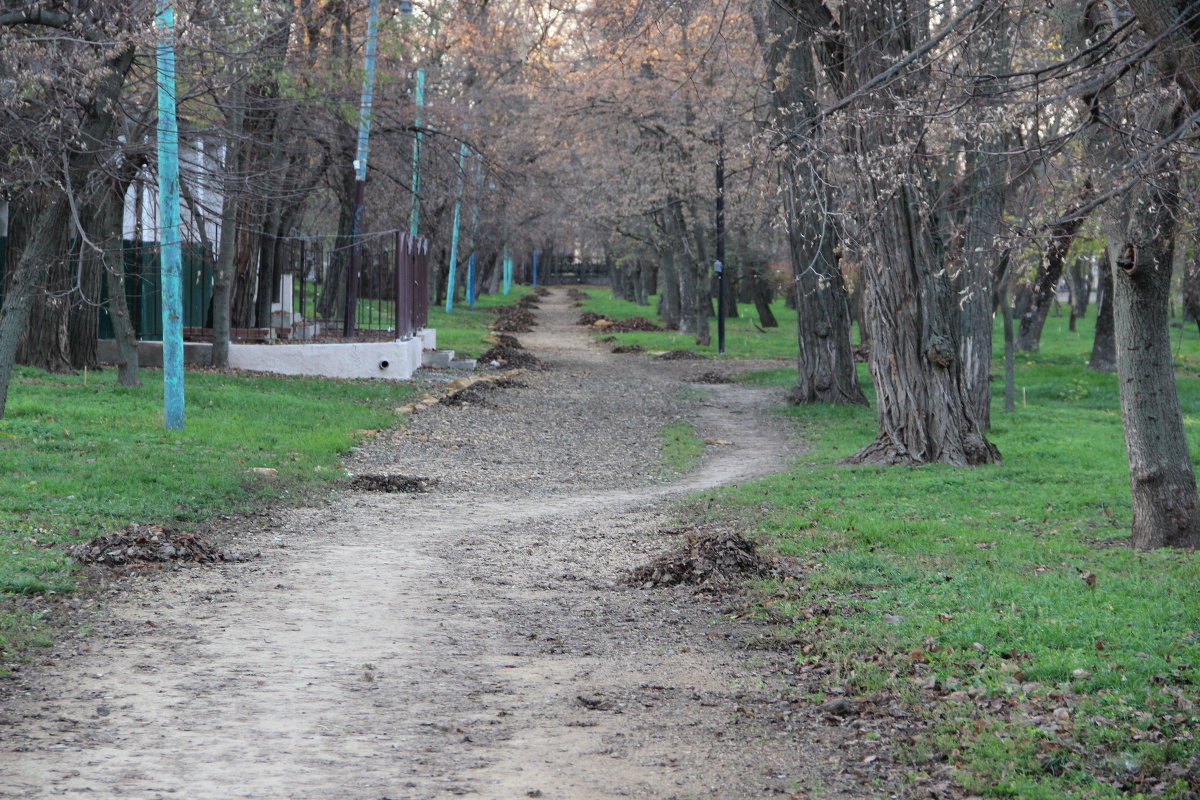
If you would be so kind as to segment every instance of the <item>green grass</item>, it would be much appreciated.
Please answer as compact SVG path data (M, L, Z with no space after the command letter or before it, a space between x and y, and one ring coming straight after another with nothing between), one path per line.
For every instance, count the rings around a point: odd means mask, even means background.
M771 616L784 621L780 636L797 642L796 658L830 669L824 685L866 695L882 692L909 703L920 721L914 741L894 740L893 757L910 763L916 779L949 760L959 784L986 797L1054 798L1185 797L1199 789L1200 681L1200 556L1177 551L1135 552L1126 547L1131 508L1115 376L1085 369L1092 336L1090 318L1069 334L1065 319L1050 318L1040 354L1018 354L1017 410L1001 411L1002 380L996 382L991 437L1005 457L1002 465L968 469L934 466L915 468L846 467L838 462L872 440L876 428L872 410L813 406L785 410L814 445L794 470L713 494L720 504L702 514L739 514L759 535L804 565L804 580L764 585ZM1200 341L1190 325L1179 343L1180 392L1193 451L1200 456ZM795 374L787 369L754 374L751 383L789 385ZM933 676L937 690L918 687Z
M497 294L493 295L487 294L478 296L475 310L469 308L460 300L449 315L445 312L444 305L431 306L429 313L429 327L437 330L437 344L439 349L456 351L456 354L469 358L476 357L491 347L485 340L491 332L488 326L498 317L490 308L514 304L522 296L533 292L532 287L514 285L509 295Z
M753 304L739 304L740 317L726 320L726 356L745 358L796 358L797 352L795 311L787 308L784 300L778 300L771 307L780 326L773 328L759 329L757 316ZM710 323L711 344L707 346L695 345L694 337L672 332L641 332L614 334L618 345L639 345L650 351L688 350L713 356L718 353L717 324L714 318ZM613 298L610 290L604 287L584 287L590 297L580 310L605 314L614 319L625 319L636 316L641 316L661 325L661 319L656 314L657 296L651 298L648 306ZM597 332L596 337L610 335Z
M340 473L338 459L365 431L396 424L394 410L417 392L412 384L378 381L347 381L192 372L187 373L187 425L181 433L163 430L161 370L142 370L143 388L118 387L115 370L66 377L18 367L11 386L5 418L0 425L0 594L29 594L70 591L74 585L73 566L64 549L90 536L134 522L187 525L217 514L243 510L329 484ZM0 652L21 640L17 618L0 619ZM275 468L277 475L265 479L248 472L253 467Z
M695 429L689 422L681 420L664 426L661 431L662 447L662 461L667 468L676 473L687 473L698 464L705 450L705 443L697 434Z

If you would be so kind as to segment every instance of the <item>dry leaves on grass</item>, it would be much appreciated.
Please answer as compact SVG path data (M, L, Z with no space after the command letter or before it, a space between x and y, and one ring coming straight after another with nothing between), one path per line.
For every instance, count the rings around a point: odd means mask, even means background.
M226 553L203 541L196 534L152 525L132 524L120 531L116 531L98 536L73 548L71 552L72 556L82 563L108 565L112 566L139 563L165 562L174 560L206 563L246 561L248 557L235 553Z
M439 482L434 478L396 474L361 474L353 477L350 481L350 487L354 490L395 493L422 493L427 492Z

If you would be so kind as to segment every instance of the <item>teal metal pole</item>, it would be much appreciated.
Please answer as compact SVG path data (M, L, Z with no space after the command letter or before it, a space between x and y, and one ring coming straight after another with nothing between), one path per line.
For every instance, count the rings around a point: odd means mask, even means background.
M538 273L539 251L535 249L533 252L532 267L532 286L537 288L538 282Z
M418 236L420 206L419 191L420 193L419 167L422 138L422 113L424 105L425 75L424 69L418 69L416 75L415 97L416 105L416 113L414 122L415 132L412 159L412 181L411 185L413 200L410 221L410 235L414 237Z
M360 103L357 151L354 163L355 181L354 207L352 220L350 265L347 284L346 309L342 335L350 337L357 329L357 310L361 265L361 235L369 146L370 129L372 118L373 88L377 51L378 9L380 0L371 0L369 7L363 83Z
M156 50L157 60L158 120L157 132L159 197L158 218L160 258L165 427L169 430L183 430L185 422L182 322L182 296L180 218L179 149L176 113L176 75L174 51L174 20L172 0L160 0L156 20L159 36Z
M460 223L460 214L463 189L463 177L467 150L467 146L464 141L460 146L458 188L453 215L452 239L447 282L445 308L446 313L452 313L456 281L456 270Z
M504 247L503 252L502 271L503 291L504 295L508 295L511 289L512 279L512 261L509 255L507 247Z
M468 264L468 270L466 288L466 297L469 308L474 309L476 298L476 253L472 252L469 257Z

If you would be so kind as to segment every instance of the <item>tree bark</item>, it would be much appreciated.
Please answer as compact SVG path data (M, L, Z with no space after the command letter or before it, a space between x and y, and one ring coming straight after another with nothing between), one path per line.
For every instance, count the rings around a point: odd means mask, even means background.
M1175 226L1179 205L1176 193L1177 172L1173 166L1146 182L1125 201L1122 213L1107 225L1117 256L1111 264L1118 381L1129 465L1133 510L1132 543L1135 548L1178 547L1200 547L1200 501L1184 428L1174 373L1168 314Z
M113 330L117 350L118 384L129 387L140 386L138 342L136 332L129 316L126 289L124 251L122 236L124 190L119 189L109 193L100 206L101 212L98 216L98 225L104 242L102 256L104 277L107 293L105 305Z
M1110 267L1110 256L1106 253L1105 260L1100 271L1100 278L1098 287L1097 314L1093 344L1088 367L1096 371L1113 372L1117 371L1113 302L1114 285L1112 271Z
M1039 268L1037 280L1029 299L1029 304L1023 309L1016 342L1017 349L1028 352L1037 352L1040 346L1040 337L1049 311L1054 301L1057 288L1061 280L1069 250L1086 216L1075 215L1053 227L1050 234L1050 240ZM1090 197L1090 190L1085 190L1084 195L1077 208Z
M998 462L1001 454L986 438L969 402L959 347L959 310L943 261L942 245L932 213L934 193L922 166L923 118L905 110L907 98L920 92L928 75L918 64L890 83L886 90L861 93L870 108L848 125L847 147L855 165L852 202L872 211L871 223L858 225L865 243L862 264L867 325L871 342L869 363L876 390L878 431L875 441L846 461L864 464L920 464L938 462L964 466ZM914 0L857 0L842 5L840 23L846 39L844 95L852 93L915 49L927 34L927 9Z
M813 58L814 31L793 3L770 3L765 20L755 19L772 93L774 123L786 131L801 125L809 134L782 156L782 187L797 320L797 381L788 398L793 404L822 403L866 405L867 401L859 384L850 339L851 324L846 289L834 250L838 236L834 216L826 212L832 204L821 156L821 128L817 123L817 76ZM774 321L772 313L756 298L760 319Z
M70 205L66 196L57 190L50 199L39 211L32 226L33 236L13 268L13 277L0 310L0 419L4 414L18 342L27 322L35 288L48 264L62 253L55 253L55 245L70 222ZM72 187L84 186L100 152L107 146L117 101L133 59L133 47L124 47L108 59L85 110L76 147L67 157L67 169Z

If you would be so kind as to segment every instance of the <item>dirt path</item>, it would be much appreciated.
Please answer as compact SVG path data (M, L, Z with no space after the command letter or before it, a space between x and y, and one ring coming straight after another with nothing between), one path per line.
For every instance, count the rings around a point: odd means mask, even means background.
M336 798L371 800L472 795L487 798L662 798L791 796L870 797L840 766L852 756L853 732L826 726L793 692L778 654L745 650L746 625L730 622L724 606L677 590L647 591L617 583L627 570L669 547L670 501L688 493L776 471L797 445L769 414L777 395L732 384L684 392L679 377L713 363L667 363L602 353L571 322L576 314L558 291L539 312L539 330L520 339L555 368L481 407L433 409L417 417L411 430L386 435L351 457L350 469L401 472L439 478L435 491L418 495L345 494L330 506L286 512L241 535L243 548L262 548L263 556L245 565L183 569L125 583L95 631L60 648L47 664L0 689L0 797L186 798L190 800ZM704 437L735 443L713 446L700 469L678 480L664 480L654 467L658 427L676 416L690 418Z

